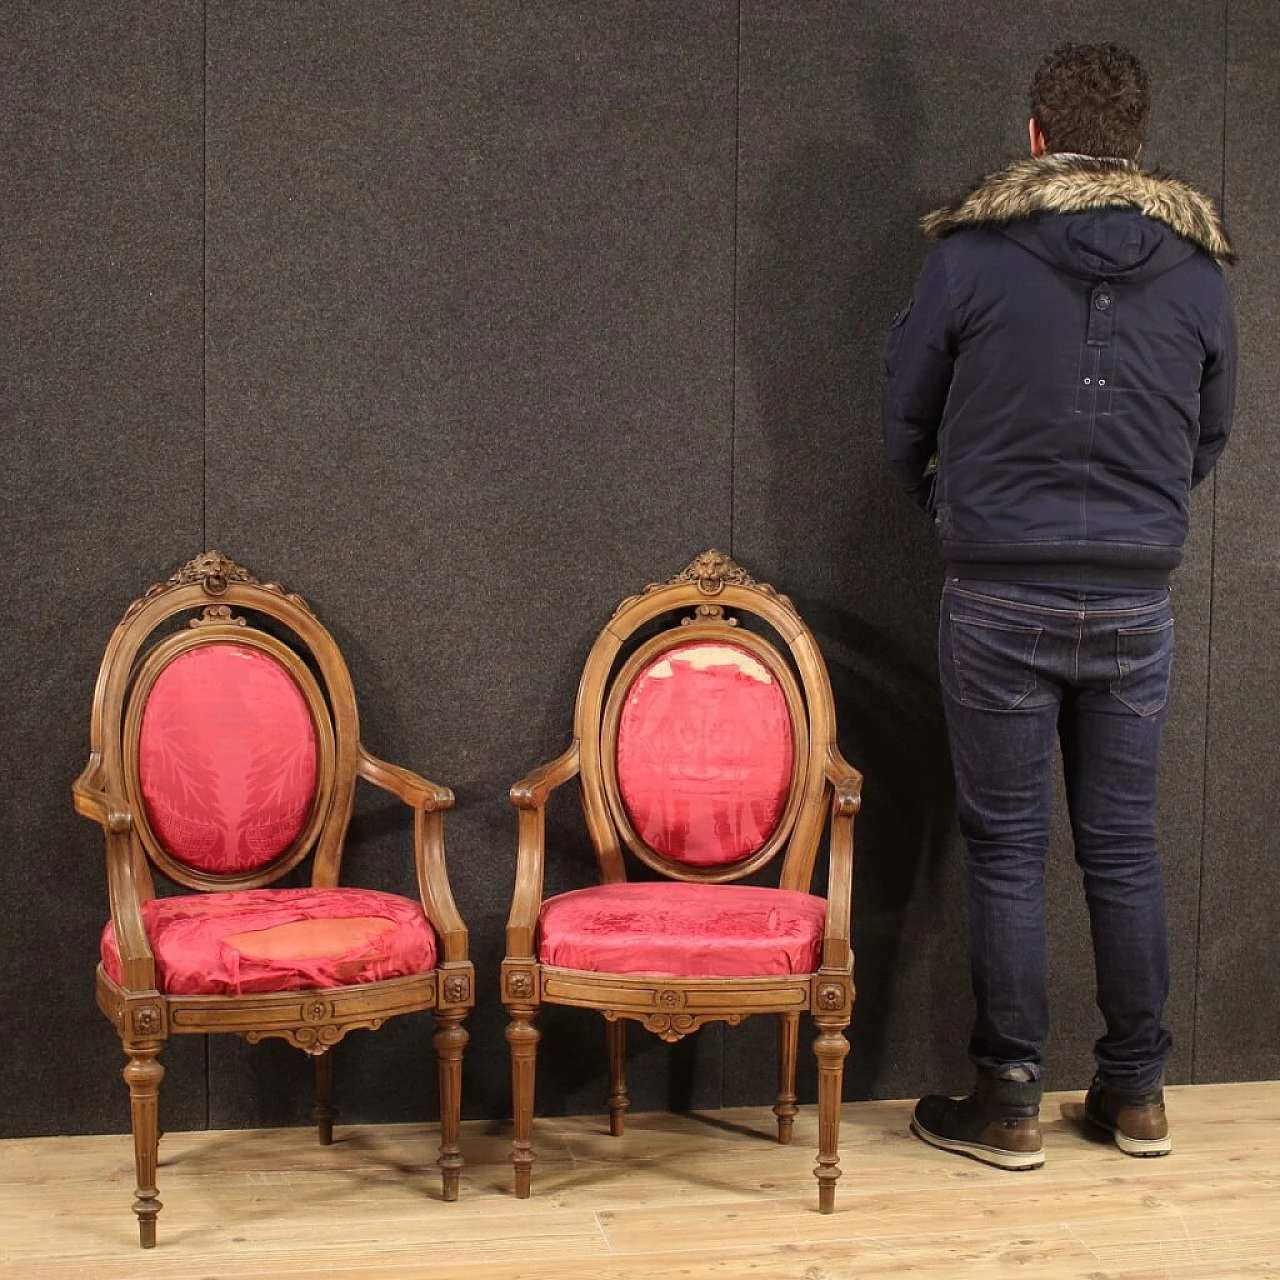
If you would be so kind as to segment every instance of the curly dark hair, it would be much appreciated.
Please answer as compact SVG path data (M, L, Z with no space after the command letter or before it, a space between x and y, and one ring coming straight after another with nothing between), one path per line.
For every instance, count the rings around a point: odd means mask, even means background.
M1129 51L1112 43L1081 44L1063 43L1044 58L1033 76L1029 93L1031 113L1040 126L1051 151L1134 159L1147 139L1149 114L1149 80L1139 60Z

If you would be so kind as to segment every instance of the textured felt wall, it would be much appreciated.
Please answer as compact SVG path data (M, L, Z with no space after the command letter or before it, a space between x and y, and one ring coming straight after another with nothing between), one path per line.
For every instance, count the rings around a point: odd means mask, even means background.
M90 4L63 2L7 4L0 53L0 164L6 190L0 204L0 304L3 542L0 558L0 639L4 676L0 818L4 940L0 945L0 1017L7 1043L0 1057L0 1133L54 1133L119 1127L127 1119L118 1040L94 1005L92 972L106 903L101 836L71 811L70 783L86 762L89 706L101 648L130 599L184 558L202 536L201 23L196 0L141 6L128 0ZM204 1045L193 1040L173 1049L171 1066L196 1087L165 1100L165 1122L177 1128L204 1124Z
M90 968L105 901L99 835L71 813L67 786L82 763L92 678L108 632L130 597L206 545L306 594L348 654L370 749L454 787L459 803L446 824L451 873L480 974L464 1090L467 1115L501 1117L510 1104L496 977L516 849L508 785L566 745L576 676L596 630L620 598L714 543L792 595L817 633L834 675L844 752L866 772L856 909L859 990L846 1097L893 1096L964 1084L967 1021L960 864L932 645L940 573L929 529L880 463L877 347L925 252L915 219L1024 148L1024 88L1039 54L1058 38L1123 38L1146 59L1156 88L1151 160L1222 196L1246 258L1236 280L1245 350L1240 436L1195 502L1195 531L1176 587L1179 645L1162 802L1175 954L1175 1079L1276 1075L1280 1040L1267 986L1277 914L1265 884L1275 785L1259 743L1278 708L1266 641L1276 595L1271 535L1276 274L1265 253L1274 207L1278 26L1271 0L1171 4L788 0L552 0L101 3L14 4L5 67L5 285L6 550L0 620L7 662L4 886L12 921L2 989L17 1042L4 1059L2 1133L113 1129L127 1122L115 1035L92 1007ZM312 1104L308 1062L290 1049L222 1038L171 1047L163 1096L168 1128L302 1121ZM631 1077L636 1108L768 1101L772 1091L772 1026L756 1020L669 1046L635 1033ZM350 1037L339 1049L339 1100L349 1119L416 1119L436 1114L429 1018ZM1053 1084L1082 1084L1096 1027L1084 914L1061 813L1053 858ZM542 1112L598 1110L606 1087L599 1019L548 1009L537 1085ZM352 881L412 892L410 829L396 802L362 794L347 868ZM592 865L572 795L552 809L553 889L587 883Z
M1280 10L1273 4L1231 5L1226 86L1226 210L1243 259L1234 279L1241 346L1241 383L1234 439L1216 474L1210 713L1206 746L1208 765L1195 1053L1197 1080L1274 1079L1280 1072L1280 1007L1274 979L1280 964L1280 891L1276 889L1275 848L1280 809L1275 746L1280 700L1280 670L1276 663L1275 621L1280 615L1280 509L1277 505L1277 407L1280 403L1280 366L1276 341L1280 330L1280 265L1276 253L1280 180Z

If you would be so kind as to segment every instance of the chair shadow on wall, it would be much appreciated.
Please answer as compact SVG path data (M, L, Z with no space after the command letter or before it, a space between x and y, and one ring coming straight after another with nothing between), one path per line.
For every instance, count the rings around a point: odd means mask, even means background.
M871 140L810 143L796 151L772 176L759 211L761 238L755 261L744 264L740 307L743 366L766 458L768 520L754 527L768 542L774 573L817 635L830 671L844 753L863 770L867 781L855 882L854 937L857 989L846 1097L875 1097L903 1086L891 1054L896 984L922 903L947 936L961 937L954 895L942 893L954 808L951 773L933 653L940 568L929 525L894 484L882 457L879 405L881 343L896 307L905 303L925 248L917 224L923 201L912 180L913 112L894 60L885 59L869 94L904 109L890 120L872 104ZM964 966L950 965L930 977L930 1043L911 1050L936 1062L955 1059L954 1010L968 1003Z

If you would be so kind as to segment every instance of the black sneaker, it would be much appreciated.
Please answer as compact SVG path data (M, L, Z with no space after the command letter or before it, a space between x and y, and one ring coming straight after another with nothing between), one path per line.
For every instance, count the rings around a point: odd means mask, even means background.
M1172 1147L1162 1089L1158 1087L1142 1093L1128 1093L1110 1088L1096 1076L1086 1095L1085 1116L1092 1125L1111 1133L1120 1150L1131 1156L1161 1156L1170 1153Z
M1043 1084L1031 1079L1005 1078L980 1071L975 1092L959 1100L937 1095L924 1096L916 1105L910 1129L926 1143L1007 1170L1028 1170L1042 1167L1045 1159L1038 1111ZM1013 1068L1013 1072L1028 1074L1025 1068Z

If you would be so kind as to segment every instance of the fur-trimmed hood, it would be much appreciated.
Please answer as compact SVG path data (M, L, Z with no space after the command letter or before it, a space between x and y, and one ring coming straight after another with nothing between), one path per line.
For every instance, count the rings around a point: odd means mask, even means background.
M924 232L935 240L967 227L1004 228L1038 214L1066 214L1113 209L1133 209L1163 225L1200 248L1221 264L1233 264L1237 258L1214 202L1179 178L1142 170L1129 162L1081 156L1052 154L1022 159L985 178L958 203L931 212L920 221Z

